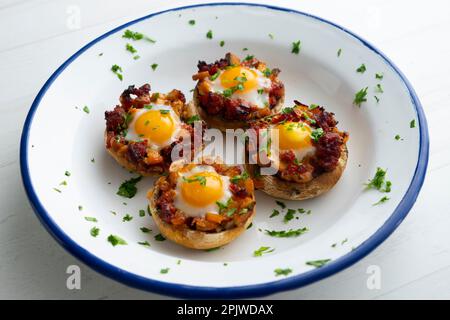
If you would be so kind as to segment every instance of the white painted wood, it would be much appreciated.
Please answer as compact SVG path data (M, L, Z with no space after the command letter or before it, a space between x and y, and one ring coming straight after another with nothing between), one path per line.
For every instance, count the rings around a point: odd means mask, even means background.
M446 133L447 120L450 115L449 64L450 44L447 40L450 29L450 3L445 0L420 1L350 0L336 2L331 0L313 1L278 0L276 4L302 10L333 21L346 27L367 39L388 55L402 70L414 86L426 112L431 138L430 160L428 174L418 201L406 219L394 234L369 256L339 274L301 289L273 295L272 298L303 299L355 298L368 299L429 298L450 299L450 196L450 135ZM21 184L18 161L18 143L24 119L33 99L42 85L55 69L80 47L110 29L132 19L166 8L194 3L198 1L137 1L41 0L30 1L12 0L1 0L0 6L0 110L2 117L2 127L0 131L0 280L0 298L14 298L39 299L52 298L75 299L80 298L95 299L124 298L148 299L165 297L129 288L98 274L82 264L62 249L43 228L30 208ZM80 264L82 272L82 289L71 291L66 289L66 267L72 264ZM381 267L381 289L369 290L366 285L367 277L366 270L371 264ZM81 8L81 29L69 29L67 22L67 10L74 10L72 6Z

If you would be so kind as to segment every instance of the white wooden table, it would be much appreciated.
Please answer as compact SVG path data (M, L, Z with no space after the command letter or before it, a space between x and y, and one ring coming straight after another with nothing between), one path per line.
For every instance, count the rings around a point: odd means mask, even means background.
M336 275L298 290L276 294L272 298L305 299L357 298L364 299L428 298L450 299L450 135L447 131L450 115L450 43L448 39L450 31L450 4L449 0L409 1L370 0L363 1L353 0L338 1L332 0L278 0L276 4L311 13L341 24L372 42L395 62L410 80L423 104L428 121L431 140L430 160L427 177L416 205L394 234L370 255L353 266ZM40 224L29 205L22 186L19 170L19 140L24 119L37 92L53 71L81 46L114 27L138 17L167 8L195 3L200 1L129 0L125 1L99 0L0 0L0 190L0 298L50 299L61 298L111 299L116 298L152 299L165 297L130 288L98 274L79 262L58 245ZM67 290L66 285L66 267L72 264L80 265L82 273L82 290ZM372 290L367 288L368 268L372 265L379 266L381 271L381 288ZM72 18L79 12L80 20Z

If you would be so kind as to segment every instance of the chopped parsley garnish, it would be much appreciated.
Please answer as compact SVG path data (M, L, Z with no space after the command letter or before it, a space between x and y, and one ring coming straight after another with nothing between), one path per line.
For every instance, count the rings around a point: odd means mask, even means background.
M154 239L157 241L165 241L166 239L163 235L159 234L158 234L154 236Z
M98 220L94 217L89 217L88 216L84 217L85 220L91 222L98 222Z
M124 222L128 222L132 220L133 218L131 215L127 214L123 217L122 221Z
M366 99L368 87L365 87L358 91L355 95L353 103L358 106L360 107L362 103L367 101L367 97Z
M157 69L158 65L159 64L153 63L151 66L152 70L155 71Z
M283 209L287 208L286 207L286 204L284 202L280 201L276 200L278 201L275 201L277 205L278 205Z
M286 223L293 219L296 216L294 215L298 212L294 209L288 209L287 212L284 217L284 222Z
M197 115L193 115L195 116L192 116L186 120L187 125L188 124L192 124L196 121L200 121L201 120L199 116Z
M400 140L401 138L399 134L398 133L395 137L395 140Z
M97 237L99 235L100 229L96 227L94 227L90 229L90 235L93 237Z
M253 223L250 223L246 229L248 230L249 229L253 226Z
M188 183L199 182L201 186L206 186L206 177L202 176L194 176L193 178L189 178L183 177L183 181Z
M243 48L242 51L248 51L250 49L246 48Z
M410 124L410 128L415 128L416 127L415 120L414 118L413 120L411 120Z
M189 25L190 25L194 26L196 23L196 21L194 20L190 20L188 21Z
M126 46L126 50L132 53L133 54L137 52L137 51L131 44L127 43Z
M129 198L133 198L136 194L137 193L137 189L136 185L142 178L142 176L138 176L140 177L132 178L122 183L119 188L117 194L123 197Z
M234 92L230 89L226 89L223 91L223 95L226 97L231 97L231 96L233 93Z
M236 183L240 181L241 180L245 180L249 178L249 174L246 172L242 173L241 175L237 175L235 176L230 179L232 183Z
M272 71L268 68L266 68L263 72L264 76L266 77L270 77L270 76L272 73Z
M63 181L59 184L62 185L67 186L67 182L65 181Z
M337 57L340 57L342 52L342 50L340 47L337 52Z
M150 233L152 230L145 227L141 227L140 230L144 233Z
M386 196L383 196L379 201L373 204L373 206L375 206L386 202L391 199Z
M88 114L90 113L90 111L88 107L88 106L85 105L83 108L83 111Z
M137 40L141 40L144 36L143 34L138 32L134 32L128 29L127 29L122 36L123 38L130 39L137 41Z
M109 235L107 239L113 246L120 245L127 245L127 242L123 239L120 237L116 235L111 235L113 234Z
M70 175L71 177L71 173L69 171L65 171L65 176L69 177Z
M364 73L366 71L366 67L365 64L361 64L361 66L359 66L356 70L356 72L360 73Z
M382 88L381 84L377 84L376 87L376 92L381 93L383 93L384 92Z
M274 35L270 33L268 34L269 38L273 40L274 39Z
M225 45L225 41L222 40L222 42L221 40L219 44L221 48L222 47Z
M273 230L265 230L265 231L269 236L283 238L296 237L301 235L307 232L308 230L308 228L304 227L305 228L301 228L294 230L295 229L290 229L287 231L283 230L279 231Z
M378 104L380 100L377 96L374 96L375 99Z
M163 274L167 274L169 272L170 268L164 268L160 270L160 273Z
M170 112L170 110L159 110L162 115L169 114Z
M213 34L212 30L209 30L206 35L206 38L211 39L213 38Z
M324 259L320 260L308 261L307 260L306 265L312 266L318 268L322 267L323 266L328 263L332 259Z
M150 247L151 246L149 242L148 241L144 241L142 242L138 242L138 244L143 246Z
M175 264L180 265L181 264L181 260L177 260L177 263Z
M259 89L258 88L257 93L261 95L264 94L264 89Z
M259 257L263 255L264 254L270 253L274 251L275 250L274 248L262 246L258 249L254 251L253 255L256 257Z
M390 181L386 181L385 179L387 170L381 169L383 168L378 167L374 177L370 181L364 185L366 185L366 189L374 189L378 190L382 192L390 192L391 190L392 183Z
M136 60L140 58L140 56L138 55L136 55L132 57L134 58L132 59Z
M315 104L311 104L308 109L311 110L313 110L319 107L319 105Z
M143 34L138 32L134 32L128 29L127 29L122 36L123 38L130 39L134 41L138 41L143 39L149 42L153 43L157 42L153 39L148 37Z
M229 207L231 203L231 199L232 198L228 199L227 203L223 203L219 201L216 201L216 204L219 208L219 213L221 214L225 214L230 217L231 216L236 212L237 208L229 208Z
M281 112L284 114L289 114L293 112L294 108L292 107L287 107L283 108Z
M91 163L95 163L95 158L91 158L90 162L91 160Z
M123 73L123 71L121 67L116 64L114 64L111 68L111 70L119 79L121 82L123 79L122 71Z
M253 59L254 57L254 55L247 55L244 59L244 61L249 61Z
M139 215L140 217L144 217L145 215L145 210L141 209L140 211L139 209Z
M311 137L314 142L318 142L320 138L324 135L324 133L323 129L319 127L319 128L314 129L311 133Z
M301 41L299 40L297 41L292 43L292 48L291 53L297 54L297 56L300 52L301 48Z
M218 70L214 75L210 76L211 81L213 81L217 79L219 77L220 73Z
M83 209L83 208L80 204L78 207L79 212L80 211L84 210Z
M376 79L381 80L383 79L384 75L381 73L376 73L375 76Z
M285 276L289 275L292 271L293 270L289 268L281 269L282 268L278 268L274 270L275 276L279 276L281 275Z
M272 213L269 218L272 218L279 215L280 213L278 210L274 209L273 209Z

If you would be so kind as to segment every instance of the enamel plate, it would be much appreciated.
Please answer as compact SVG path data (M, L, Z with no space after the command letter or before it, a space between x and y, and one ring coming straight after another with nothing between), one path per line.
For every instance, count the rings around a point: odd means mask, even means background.
M35 100L25 122L21 143L21 170L26 191L33 207L43 224L61 245L78 258L99 272L134 287L180 297L234 298L261 296L302 286L333 274L361 259L388 237L405 217L415 201L424 179L428 157L428 135L426 121L420 103L408 81L389 59L368 43L344 28L314 16L283 8L251 4L209 4L174 9L146 16L115 29L89 43L65 62L44 85ZM281 210L274 199L262 193L257 193L257 213L252 227L231 244L213 251L193 251L166 241L156 241L158 230L147 213L143 216L139 212L147 209L146 192L155 180L147 177L137 184L138 192L134 198L127 199L115 194L123 181L136 176L119 167L105 150L103 142L104 112L117 105L119 95L128 85L150 83L153 91L166 92L174 88L180 89L190 101L195 82L190 77L195 73L198 60L215 61L230 51L244 57L249 53L282 70L280 77L286 87L286 106L296 99L307 104L320 104L336 114L340 129L350 132L348 165L339 183L328 193L315 199L301 202L286 201L287 208L306 210L288 223L283 222L284 210L280 215L270 218L273 209ZM393 182L390 194L364 189L364 184L375 175L377 167L387 169L387 179ZM310 230L297 238L275 238L266 234L265 230L288 230L306 227ZM121 37L126 29L143 33L157 42L133 41ZM356 93L367 86L367 100L359 107L352 104ZM106 240L110 234L121 236L128 244L113 246ZM253 252L264 245L276 250L255 258ZM122 68L123 82L110 69L115 63ZM299 55L291 53L292 43L301 40L301 49ZM137 59L124 47L130 41L141 58ZM306 262L324 260L329 262L318 268ZM374 206L384 195L390 197L388 201ZM364 73L355 72L362 63L367 67ZM90 234L93 227L99 228L96 238ZM275 269L290 269L284 274L276 274ZM133 216L133 220L122 222L125 214ZM150 233L141 232L142 227L152 229ZM211 40L205 36L210 29L213 35ZM376 73L384 75L382 80L375 77ZM150 246L140 245L147 240Z

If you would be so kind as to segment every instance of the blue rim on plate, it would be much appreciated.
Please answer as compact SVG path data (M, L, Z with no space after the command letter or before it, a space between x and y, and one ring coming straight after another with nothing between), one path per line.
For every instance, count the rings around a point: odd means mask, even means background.
M127 23L112 30L95 39L80 49L59 67L46 82L37 95L33 103L25 121L20 144L20 164L23 183L28 197L33 208L41 222L53 237L67 250L73 255L100 273L133 287L150 291L161 294L189 298L241 298L263 296L282 291L298 288L332 275L357 262L377 247L393 232L406 216L415 202L425 178L429 153L429 137L426 119L420 102L412 86L403 74L390 59L372 45L350 31L327 20L296 10L268 5L249 3L212 3L210 4L199 4L175 8L151 14ZM65 68L80 55L90 47L101 40L120 30L136 23L169 12L208 6L249 6L262 7L273 10L293 13L309 17L332 26L350 35L358 40L365 46L377 54L397 73L408 89L412 103L416 110L420 137L419 156L414 175L405 195L393 213L377 231L353 251L322 267L288 278L263 284L229 287L204 287L170 283L154 280L140 276L114 266L92 254L80 246L67 235L52 219L38 198L31 181L28 165L28 144L30 125L42 98L50 86Z

